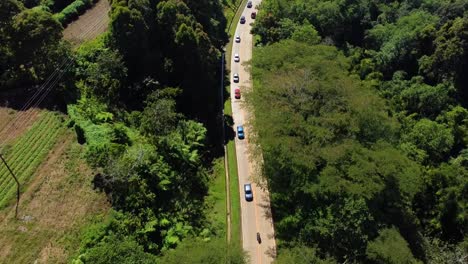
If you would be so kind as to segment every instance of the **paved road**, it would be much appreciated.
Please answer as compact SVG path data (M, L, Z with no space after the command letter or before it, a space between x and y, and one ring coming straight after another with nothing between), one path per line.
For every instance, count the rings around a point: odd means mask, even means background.
M253 0L253 8L245 8L242 15L246 17L246 23L242 24L238 23L235 34L241 36L241 43L235 43L232 47L231 76L231 99L235 132L238 125L243 124L244 126L246 138L240 141L236 136L236 146L239 180L239 185L241 205L242 241L244 250L249 254L251 263L260 264L272 263L276 250L276 246L274 236L274 230L270 212L269 193L264 189L260 188L258 184L263 185L259 179L254 173L255 162L250 159L249 150L249 126L245 125L249 123L249 114L243 103L243 92L253 88L250 74L242 63L251 60L253 47L250 23L254 21L250 16L252 11L256 11L255 8L262 0ZM244 183L252 183L254 199L252 202L247 202L244 197ZM241 88L241 99L234 99L234 88ZM240 83L234 83L232 78L234 73L239 73ZM240 62L237 63L233 61L235 53L239 54ZM261 235L261 243L258 244L256 234L258 231Z

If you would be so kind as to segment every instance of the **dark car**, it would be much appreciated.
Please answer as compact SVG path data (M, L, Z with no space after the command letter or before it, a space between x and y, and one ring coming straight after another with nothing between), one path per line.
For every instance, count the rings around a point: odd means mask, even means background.
M233 82L235 83L239 83L239 76L236 72L233 76Z
M252 201L253 199L253 194L251 184L244 184L245 197L246 201Z
M245 24L246 21L245 16L241 16L240 21L241 24Z
M256 18L256 12L252 12L251 14L251 18L254 19Z
M252 1L248 1L247 6L247 8L251 8L252 6Z
M244 129L242 125L238 125L240 126L237 126L237 134L239 139L243 139L245 138Z
M240 89L238 88L236 88L235 91L235 97L236 99L240 99L241 97Z

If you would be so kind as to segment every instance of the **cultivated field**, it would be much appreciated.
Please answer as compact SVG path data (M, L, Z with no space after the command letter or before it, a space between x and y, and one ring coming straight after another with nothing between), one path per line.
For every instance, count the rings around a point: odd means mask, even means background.
M39 118L27 132L14 141L14 144L5 146L4 155L11 168L18 178L20 184L27 182L33 174L54 145L57 136L64 130L62 118L57 114L45 111L41 113ZM15 194L16 188L16 184L6 167L2 165L0 168L0 209L9 204Z

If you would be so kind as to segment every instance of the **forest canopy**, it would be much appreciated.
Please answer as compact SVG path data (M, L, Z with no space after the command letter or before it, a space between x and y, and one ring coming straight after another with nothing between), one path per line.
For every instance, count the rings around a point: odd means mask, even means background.
M252 32L259 36L252 63L254 90L249 97L255 113L254 125L258 131L257 141L265 159L263 171L269 184L279 252L278 263L299 263L306 252L310 263L356 262L363 263L463 263L468 253L468 191L467 148L468 122L464 67L468 61L464 27L468 1L385 1L371 0L349 1L303 1L263 0Z

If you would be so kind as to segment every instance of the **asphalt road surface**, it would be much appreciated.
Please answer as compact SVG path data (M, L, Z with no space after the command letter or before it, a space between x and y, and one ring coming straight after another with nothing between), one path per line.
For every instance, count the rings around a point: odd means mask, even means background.
M234 43L232 47L231 70L231 99L235 132L238 125L244 125L245 135L245 139L241 140L236 137L235 141L237 158L241 207L242 240L243 248L249 255L250 259L250 263L261 264L271 263L276 253L276 246L274 236L274 229L272 220L270 207L269 194L267 190L258 186L260 185L264 186L258 176L254 173L257 161L250 158L249 135L249 121L250 115L247 108L243 104L245 91L253 89L250 73L243 63L252 59L253 38L250 33L251 29L250 23L255 22L251 17L251 13L255 10L262 0L252 0L253 4L252 8L245 8L242 14L246 20L245 24L237 23L236 34L242 38L240 43ZM244 183L252 183L254 201L246 202L244 194ZM234 90L239 87L241 91L241 99L234 99ZM234 83L233 76L235 73L239 74L240 83ZM239 54L240 62L234 62L234 54ZM260 232L261 244L257 240L257 232Z

